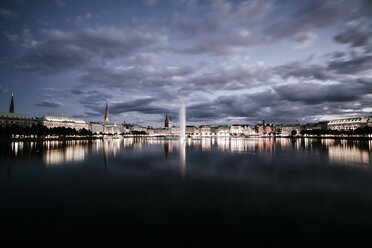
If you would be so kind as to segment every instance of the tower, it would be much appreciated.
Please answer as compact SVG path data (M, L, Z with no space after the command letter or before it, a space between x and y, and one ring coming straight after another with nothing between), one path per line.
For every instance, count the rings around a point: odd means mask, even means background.
M165 123L165 128L172 128L173 124L171 114L169 114L169 120L168 118L168 114L166 114Z
M108 105L108 103L106 100L106 106L105 115L104 122L107 123L109 122Z
M171 128L173 127L173 123L171 113L169 115L168 127Z
M168 115L166 114L165 122L164 127L167 128L168 126L168 122L169 124L168 119Z
M9 109L9 113L14 113L14 105L13 92L12 95Z

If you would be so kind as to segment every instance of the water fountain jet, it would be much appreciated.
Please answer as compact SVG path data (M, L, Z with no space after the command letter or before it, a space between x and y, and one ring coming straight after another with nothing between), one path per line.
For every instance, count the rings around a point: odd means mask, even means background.
M181 140L185 140L186 138L186 112L184 102L182 102L180 110L180 129L181 133L180 134L180 138Z

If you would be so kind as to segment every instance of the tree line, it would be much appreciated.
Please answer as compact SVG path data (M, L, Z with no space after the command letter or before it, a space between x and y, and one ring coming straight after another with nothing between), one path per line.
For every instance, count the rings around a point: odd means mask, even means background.
M28 127L21 126L17 124L14 124L10 126L0 127L0 138L11 138L15 136L20 136L18 137L26 138L30 137L37 138L48 136L48 135L53 136L57 136L61 137L68 136L92 136L93 132L84 128L80 130L77 130L72 128L60 127L48 128L42 125L35 125Z
M303 135L307 134L308 135L363 135L372 134L372 127L371 127L365 126L367 127L359 128L358 128L354 130L333 130L329 129L325 130L303 130L300 132L302 136Z

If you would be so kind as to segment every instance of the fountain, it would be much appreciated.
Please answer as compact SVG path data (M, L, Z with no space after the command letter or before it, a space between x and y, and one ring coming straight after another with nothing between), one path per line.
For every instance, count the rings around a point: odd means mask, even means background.
M180 155L180 164L181 174L183 178L185 176L186 168L186 112L184 104L184 102L182 102L180 110L180 117L179 115L180 123L180 132L181 130L180 137L180 149L179 147Z
M186 136L186 112L184 104L184 102L182 102L180 112L180 129L181 133L180 134L180 138L181 140L185 140Z

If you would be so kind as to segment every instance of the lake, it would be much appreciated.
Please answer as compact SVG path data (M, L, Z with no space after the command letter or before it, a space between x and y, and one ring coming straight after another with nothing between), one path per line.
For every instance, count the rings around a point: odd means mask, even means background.
M72 141L16 142L1 144L0 167L0 181L1 211L0 230L3 237L16 240L48 241L86 239L93 241L97 238L105 240L168 240L172 238L191 241L201 239L210 244L219 244L223 241L268 244L280 241L288 241L314 245L321 244L325 241L333 241L360 243L370 239L372 215L372 141L364 140L274 138L208 138L196 140L189 139L184 141L164 139L138 138L126 138L112 140Z

